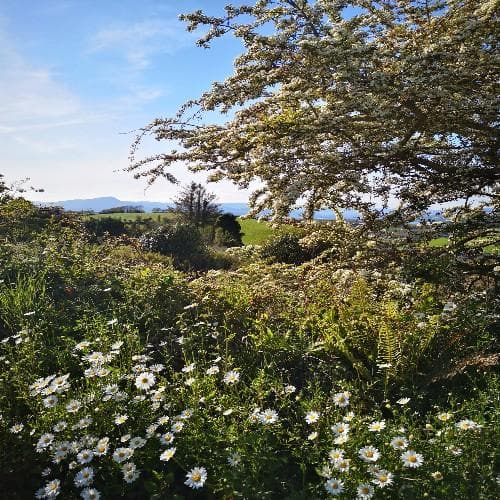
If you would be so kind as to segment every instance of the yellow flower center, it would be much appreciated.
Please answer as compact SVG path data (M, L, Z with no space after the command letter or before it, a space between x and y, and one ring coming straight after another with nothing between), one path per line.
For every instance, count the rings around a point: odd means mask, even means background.
M379 477L379 481L382 482L386 482L388 478L386 475L382 475L380 476Z
M192 480L196 482L199 482L201 479L201 474L199 473L194 473L192 476Z
M374 453L371 451L367 451L366 454L366 456L370 458L373 457Z
M411 462L413 463L417 462L417 459L415 455L410 455L408 459L410 463Z

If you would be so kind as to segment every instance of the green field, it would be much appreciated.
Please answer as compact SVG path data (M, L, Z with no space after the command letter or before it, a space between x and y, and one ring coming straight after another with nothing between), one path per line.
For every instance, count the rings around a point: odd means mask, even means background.
M267 222L254 219L248 219L238 218L243 234L242 240L245 245L256 245L261 244L272 236L273 230ZM166 221L171 221L175 219L176 215L172 213L112 213L110 214L101 214L83 215L84 219L94 218L99 219L111 217L124 221L151 220L160 223Z

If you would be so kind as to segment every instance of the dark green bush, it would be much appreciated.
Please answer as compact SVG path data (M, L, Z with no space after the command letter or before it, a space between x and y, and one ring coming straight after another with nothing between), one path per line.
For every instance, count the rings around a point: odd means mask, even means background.
M275 262L290 264L300 264L308 260L309 256L307 252L301 247L298 235L286 233L274 238L262 247L261 254L262 258L267 258Z

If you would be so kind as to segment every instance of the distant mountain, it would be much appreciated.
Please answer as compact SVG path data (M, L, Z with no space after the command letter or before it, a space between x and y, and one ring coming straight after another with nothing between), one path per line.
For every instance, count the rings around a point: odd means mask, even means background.
M97 212L119 206L136 206L141 208L146 212L151 212L156 208L163 210L173 206L173 203L146 201L127 201L121 200L115 197L101 197L90 199L80 199L66 200L54 202L39 202L38 204L42 206L59 206L68 211L92 211ZM249 210L248 204L244 203L220 203L219 206L223 212L231 213L237 216L245 215ZM315 213L315 219L333 219L335 214L330 210L322 210ZM343 215L349 220L358 218L359 214L352 210L346 210ZM294 218L301 218L303 210L294 210L289 214Z

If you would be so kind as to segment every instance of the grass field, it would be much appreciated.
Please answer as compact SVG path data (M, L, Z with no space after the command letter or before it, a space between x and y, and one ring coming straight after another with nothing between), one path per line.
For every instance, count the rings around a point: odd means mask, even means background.
M258 245L263 243L273 235L273 230L268 223L264 221L260 222L255 219L246 219L238 218L244 235L242 239L245 245ZM171 221L175 219L175 214L171 213L113 213L109 214L100 214L84 215L83 218L88 219L93 218L100 219L109 217L119 219L123 221L151 220L155 222Z

